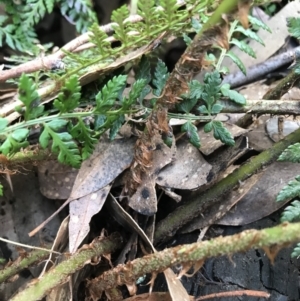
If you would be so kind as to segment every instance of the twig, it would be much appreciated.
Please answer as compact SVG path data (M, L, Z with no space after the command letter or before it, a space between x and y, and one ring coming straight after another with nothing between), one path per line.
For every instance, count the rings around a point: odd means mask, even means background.
M94 240L90 245L85 245L71 257L67 260L64 261L48 272L44 274L42 278L37 280L25 289L11 299L11 301L33 301L42 299L50 290L57 286L66 282L69 277L74 273L90 262L94 258L101 256L104 254L109 254L111 253L122 245L122 241L120 236L116 233L106 238L102 238Z
M215 293L208 295L202 296L196 299L195 301L199 301L206 300L214 298L216 298L231 297L229 298L240 296L249 296L259 298L269 298L270 296L270 294L266 292L261 291L247 290L238 290L240 291L235 291L223 292Z
M0 283L4 282L5 281L11 277L15 275L24 269L46 258L50 255L48 251L37 250L35 251L29 252L19 260L20 259L18 259L9 266L6 267L0 270Z
M290 145L300 141L300 129L298 129L284 138L284 139L274 144L273 147L261 153L247 163L246 163L224 178L211 188L189 200L184 206L179 207L167 216L165 219L158 223L154 237L155 244L156 244L169 238L184 225L201 214L202 211L208 204L218 206L219 197L233 189L237 185L248 178L253 174L257 173L258 171L274 162L283 151Z
M100 298L103 291L124 284L131 285L139 277L146 274L161 272L170 267L180 264L195 264L202 262L208 258L225 255L229 255L239 252L244 252L252 248L262 248L267 249L274 245L279 246L278 250L287 245L300 239L300 223L290 224L286 223L276 227L260 230L247 230L241 233L232 236L220 237L207 241L195 243L187 245L182 245L136 259L124 265L119 265L115 268L104 273L88 283L87 288L92 296Z
M243 85L257 80L263 76L289 63L291 63L296 59L300 57L300 45L294 49L272 57L264 62L255 65L248 68L247 70L246 77L240 70L235 73L228 75L224 78L223 83L228 83L233 88L238 87ZM279 97L273 95L273 100Z

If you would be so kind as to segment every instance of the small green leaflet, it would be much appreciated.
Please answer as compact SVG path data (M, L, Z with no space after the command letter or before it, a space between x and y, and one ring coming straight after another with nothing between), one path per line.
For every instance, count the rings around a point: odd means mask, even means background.
M82 156L82 160L85 160L89 158L93 151L98 140L95 138L93 138L93 132L90 128L88 124L87 126L82 119L83 118L78 118L78 123L74 126L72 128L70 132L73 138L80 142L83 146L81 150Z
M296 176L295 180L290 181L279 193L277 196L276 200L277 202L284 201L288 199L290 199L300 196L300 176Z
M128 98L124 98L122 101L122 105L123 109L129 109L132 105L133 103L137 101L139 97L146 85L146 79L139 79L135 81L129 93Z
M9 135L1 146L0 148L0 152L4 154L5 155L11 155L19 151L23 148L27 147L29 145L28 141L20 141L20 142L16 140L12 137L12 133L11 135ZM23 135L21 135L20 137L18 133L17 133L16 137L19 138Z
M294 249L291 255L292 258L297 257L299 257L300 255L300 243L298 243L296 247Z
M201 144L200 143L200 139L197 131L197 127L194 125L189 121L186 122L186 123L182 125L181 130L181 132L186 132L187 135L189 139L189 142L193 145L198 148L200 148Z
M72 75L65 83L61 90L62 91L58 94L58 98L54 100L54 107L58 109L61 113L65 113L73 111L73 110L79 106L79 102L81 95L80 91L81 89L78 76L76 75Z
M245 76L246 74L246 68L245 66L238 56L236 56L233 52L229 51L226 53L226 57L227 56L232 59L232 60L238 67Z
M29 131L28 129L18 129L14 131L11 135L12 138L18 142L22 142L23 141L28 137Z
M27 75L23 73L20 78L20 80L18 88L18 95L19 99L23 102L26 108L25 112L24 113L24 118L26 121L29 120L34 119L38 117L42 114L44 110L44 106L40 104L40 98L36 90L36 88L37 88L32 79L27 76Z
M278 161L285 161L297 163L300 163L300 143L296 143L292 145L291 145L286 149L283 152L280 156L279 155Z
M123 124L125 120L125 116L123 115L121 115L118 119L114 121L111 128L110 129L109 136L110 140L114 140L119 130Z
M223 84L221 87L221 92L223 96L227 97L236 103L240 105L244 105L246 104L246 100L244 96L241 94L234 90L230 90L230 85L228 84Z
M4 130L7 126L8 124L8 120L4 118L0 117L0 132Z
M254 58L256 58L256 55L253 49L247 44L244 41L240 41L234 38L230 41L230 44L234 44L235 45L241 50L248 54L250 56Z
M110 48L111 50L110 44L107 40L108 36L104 31L100 29L99 25L95 22L95 24L94 22L90 28L91 35L90 33L89 38L89 39L92 43L96 45L97 49L102 57L103 56L107 54L107 50L108 52Z
M291 18L287 18L288 30L291 35L297 39L300 39L300 18L290 17Z
M183 39L187 46L188 46L192 43L192 39L185 33L183 35Z
M4 185L0 184L0 196L3 196L3 186Z
M284 221L291 222L292 222L300 219L300 201L298 200L294 200L294 201L290 203L290 205L285 208L284 211L281 216L281 222L286 222Z
M189 88L189 92L188 96L189 98L193 98L197 99L201 98L202 92L203 94L204 86L204 85L198 81L196 80L192 80L192 81L188 83Z
M259 26L258 27L263 29L271 33L272 33L271 29L264 23L260 20L250 15L248 15L248 19L251 24L255 26Z
M221 112L223 108L223 106L219 104L214 104L212 107L211 114L215 115Z
M214 121L211 121L204 126L204 132L210 132L212 129L213 131L214 138L219 140L225 144L231 146L232 146L236 143L235 142L231 134L224 126L222 122L213 120Z
M159 59L158 61L155 69L153 83L156 88L156 89L153 90L153 94L158 97L160 96L162 92L167 80L169 76L168 70L165 64L162 60Z
M96 108L94 112L97 114L103 114L113 106L117 97L118 97L119 91L123 88L126 83L127 76L123 75L113 77L111 81L110 79L108 82L96 96Z
M77 144L73 141L73 137L69 133L65 132L58 133L53 130L54 126L57 130L58 125L50 126L49 123L44 123L44 129L39 139L40 145L44 148L46 148L52 139L52 145L51 149L53 153L58 154L58 161L63 164L71 165L72 167L79 168L81 163L81 158L79 150Z
M242 33L249 38L250 38L256 41L262 45L265 46L265 45L262 39L254 32L250 29L246 29L241 26L237 26L235 30L235 32L240 32Z
M145 55L143 55L137 68L137 73L136 71L135 78L136 80L141 79L145 79L147 84L149 84L151 80L151 68L150 63L148 59Z
M184 99L176 106L179 111L184 112L188 114L191 110L196 104L197 102L197 98L193 98L189 99Z

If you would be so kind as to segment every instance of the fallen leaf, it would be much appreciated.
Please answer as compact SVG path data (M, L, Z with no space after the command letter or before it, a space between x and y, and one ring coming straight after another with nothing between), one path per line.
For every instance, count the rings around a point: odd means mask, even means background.
M68 199L70 195L75 180L78 173L78 169L73 168L67 165L61 164L56 160L50 160L48 161L41 161L38 165L38 171L39 185L41 193L46 197L50 199Z
M91 218L101 210L110 191L112 185L107 185L107 186L97 191L91 193L79 199L73 200L70 204L70 211L69 234L69 250L72 254L76 251L81 243L90 231L90 227L89 225Z
M165 168L159 172L156 182L158 185L169 188L183 189L187 189L191 190L199 187L207 183L207 177L211 169L211 165L207 163L198 149L186 141L182 141L184 142L178 143L176 157L175 162Z
M285 162L275 162L267 168L260 179L252 188L226 215L216 222L216 224L229 225L243 225L251 223L269 215L285 205L289 201L283 202L276 202L276 197L280 190L299 174L300 164Z

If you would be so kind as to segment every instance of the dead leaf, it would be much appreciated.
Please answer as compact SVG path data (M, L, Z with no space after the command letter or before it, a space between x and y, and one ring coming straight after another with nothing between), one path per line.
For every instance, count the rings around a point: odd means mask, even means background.
M65 199L69 198L76 177L78 173L78 170L69 166L60 163L56 160L51 160L47 161L41 161L38 165L38 174L40 189L41 193L46 197L50 199Z
M104 204L112 185L111 184L97 191L91 193L77 200L73 200L70 204L70 211L69 234L69 251L72 253L76 252L79 246L90 231L90 227L89 225L91 218L101 210Z
M180 232L183 233L189 233L197 229L201 229L205 227L209 226L213 224L217 221L231 209L234 205L240 201L257 182L261 177L263 173L254 175L240 185L240 187L235 190L233 190L226 195L220 196L220 202L212 206L208 206L201 214L198 218L194 220L182 228Z
M156 182L158 185L169 188L183 189L187 189L191 190L199 187L207 183L207 177L211 169L211 165L206 162L199 150L192 145L186 141L178 143L176 156L176 160L170 165L165 168L159 172Z
M286 204L289 201L283 202L276 202L276 197L280 190L299 174L300 164L285 162L275 162L269 166L260 179L251 189L239 202L236 206L235 206L222 218L216 222L217 224L228 225L243 225L251 223L271 214Z
M71 193L70 199L78 199L102 188L106 186L110 183L123 171L128 168L133 158L133 153L135 138L117 139L113 141L110 141L103 138L97 145L91 157L87 160L83 162L74 184L74 187Z

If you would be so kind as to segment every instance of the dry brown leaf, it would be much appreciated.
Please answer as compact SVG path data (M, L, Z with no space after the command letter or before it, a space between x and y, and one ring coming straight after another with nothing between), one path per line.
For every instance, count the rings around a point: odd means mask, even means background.
M69 198L76 177L78 173L78 170L69 166L60 163L56 160L51 160L47 161L41 161L38 165L38 174L40 189L41 193L46 197L50 199L65 199Z
M92 217L96 214L101 210L110 191L112 185L111 184L97 191L83 197L77 200L73 200L70 204L70 211L69 234L69 250L72 254L77 250L79 246L82 242L89 232L90 228L89 224Z
M74 187L71 193L70 199L78 199L102 188L106 186L110 183L123 171L128 168L133 158L133 151L135 140L134 138L118 139L110 141L103 138L97 145L91 157L87 160L83 162L74 184Z
M191 190L199 187L207 183L207 177L211 169L211 165L206 162L199 150L192 145L188 141L184 141L180 143L179 142L177 148L176 159L173 164L170 165L163 169L158 175L156 182L158 185L169 188L183 189L187 189Z
M276 197L280 190L290 181L296 177L299 173L300 164L285 162L275 162L267 168L260 179L239 202L236 206L235 206L222 218L216 222L217 224L228 225L243 225L248 224L267 216L276 211L288 202L276 202Z
M220 203L208 207L203 211L199 217L188 224L181 229L180 233L188 233L193 231L197 229L201 229L205 227L209 226L215 223L232 208L235 204L239 202L257 182L261 177L263 173L254 175L240 185L240 187L230 192L226 195L220 196Z

